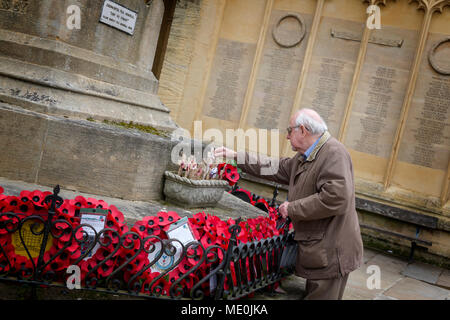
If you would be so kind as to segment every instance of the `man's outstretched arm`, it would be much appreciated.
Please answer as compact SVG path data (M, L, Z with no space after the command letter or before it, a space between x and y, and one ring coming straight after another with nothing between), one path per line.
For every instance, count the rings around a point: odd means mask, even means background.
M264 156L252 154L245 152L237 152L224 147L215 149L215 157L223 157L223 158L236 160L237 166L247 173L251 175L276 182L282 184L289 184L290 171L292 158L286 158L276 159Z

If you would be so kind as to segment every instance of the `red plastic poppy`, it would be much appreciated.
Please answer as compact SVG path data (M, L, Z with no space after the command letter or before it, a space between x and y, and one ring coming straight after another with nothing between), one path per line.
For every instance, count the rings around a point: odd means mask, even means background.
M35 258L32 262L29 258L23 256L17 255L13 255L11 260L14 265L13 267L16 272L18 272L21 277L28 277L32 275L33 271L33 261L36 264L36 260Z
M182 273L186 273L189 272L192 267L192 264L190 263L186 257L179 263L178 268Z
M190 228L192 232L193 236L195 240L200 240L204 233L204 231L203 227L200 227L192 222L193 221L189 220L193 218L189 218L188 221L190 225Z
M78 259L81 255L81 248L78 242L76 241L72 241L72 243L65 249L70 255L72 259Z
M80 208L88 208L87 201L83 196L78 196L74 199L70 200L70 203Z
M150 289L150 284L161 274L158 272L153 272L155 273L151 273L149 277L145 280L142 287L142 291L145 293L150 294L148 293L155 294L165 294L164 291L167 290L167 282L163 277L159 279L153 284L151 288Z
M226 222L221 220L217 223L216 228L217 235L221 235L225 237L229 237L230 236L229 229L229 224Z
M98 204L99 206L100 204L99 200L98 200L94 198L87 198L86 200L86 204L88 208L97 208Z
M207 216L204 212L198 212L197 214L193 215L192 220L193 218L192 223L201 226L205 225Z
M153 227L157 225L158 225L159 220L158 217L154 216L148 216L144 218L143 218L142 222L143 220L149 227Z
M206 248L210 246L215 244L216 240L216 236L211 235L211 234L206 232L202 237L200 241L204 248Z
M142 238L146 236L147 225L146 224L144 221L138 221L133 225L132 230L132 232L134 232L138 233L141 237Z
M111 248L107 247L101 247L99 248L98 248L93 256L93 257L96 261L100 262L104 260L110 255L112 251ZM108 258L107 262L109 265L112 261L112 259L110 258Z
M144 218L144 219L135 223L132 229L132 231L134 231L138 233L142 239L143 239L149 236L157 236L161 235L162 231L160 226L156 224L155 224L153 219L148 219Z
M167 212L163 211L161 211L157 213L158 223L161 226L166 226L179 220L180 218L178 214L176 212L172 211Z
M184 273L182 272L177 268L169 272L168 277L169 277L169 281L170 285L171 285L181 277L182 277Z
M102 277L106 277L110 275L114 270L114 264L108 265L108 263L104 263L106 264L102 264L97 270L97 273Z
M43 208L48 208L49 206L49 204L45 204L44 201L46 197L52 194L52 192L48 191L43 192L39 190L34 190L34 191L30 193L31 200L36 207Z
M25 214L23 215L27 216L31 215L35 213L34 206L30 201L24 202L21 200L20 199L17 203L15 212L18 213Z
M151 290L150 291L151 288L149 286L156 277L159 276L160 273L159 272L155 272L151 273L151 272L147 270L148 271L144 272L140 278L141 279L145 280L142 282L141 293L144 293L149 294ZM137 282L140 279L136 279Z
M62 253L55 257L55 256L58 251L59 250L54 247L48 252L48 257L55 258L49 263L49 267L54 271L60 271L65 269L72 263L72 259L70 254L68 252L64 251Z
M238 181L240 177L236 167L235 167L231 165L227 165L225 168L224 175L225 179L228 180L230 186L232 186Z
M187 257L189 263L193 266L197 265L201 259L204 254L204 250L200 247L202 246L195 246L195 248L193 247L191 247L186 251L188 259Z
M188 291L193 288L193 287L196 282L197 284L199 280L197 276L194 276L196 275L192 273L186 278L182 280L181 284L188 289L186 290Z
M208 229L215 229L218 223L219 224L221 222L220 218L219 218L216 216L208 215L205 222L205 228Z
M96 208L107 210L109 209L109 204L107 203L103 200L97 200L97 204Z
M4 205L6 205L10 207L16 208L20 200L18 197L14 196L7 196L3 201Z
M67 218L62 215L59 215L58 219L65 218L66 222L56 222L51 232L59 242L64 244L72 238L72 234L73 226Z
M70 217L75 217L77 212L77 208L75 205L71 204L70 200L68 200L66 199L60 207L55 210L59 213L62 213Z
M31 192L27 190L22 190L20 193L19 197L21 201L25 203L31 201Z
M251 193L247 190L246 189L238 188L237 190L231 191L231 194L246 202L251 203L253 206L254 202L253 197Z
M269 205L265 199L263 198L259 198L261 199L258 199L254 205L255 206L262 210L266 212L269 212Z
M143 268L148 264L148 260L146 254L144 253L140 253L135 259L130 262L128 266L132 266L133 267L132 270L127 270L130 271L133 273L137 272Z
M119 210L118 210L116 206L112 205L108 207L108 215L110 215L118 225L123 224L124 224L124 217L123 213Z
M220 178L223 178L224 171L224 167L228 164L224 163L220 163L222 164L217 165L218 175L219 173Z

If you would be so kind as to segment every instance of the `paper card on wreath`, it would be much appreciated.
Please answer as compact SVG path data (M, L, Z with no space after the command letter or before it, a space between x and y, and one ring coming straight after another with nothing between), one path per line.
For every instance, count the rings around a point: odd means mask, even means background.
M95 232L99 233L99 232L105 228L107 213L108 215L108 211L103 209L92 209L84 208L80 210L81 219L80 217L80 224L87 224L91 226L94 230L90 228L84 228L84 229L88 235L88 239L81 247L81 254L83 255L88 248L92 245L93 241L95 241ZM89 253L83 260L87 260L93 256L100 246L99 242L97 242L93 249Z
M189 226L187 217L185 217L172 224L167 232L169 239L176 239L180 241L184 245L185 245L191 242L196 241L193 235ZM160 258L151 268L152 272L159 272L161 273L172 267L174 262L177 261L182 253L182 249L181 245L177 242L172 242L176 250L175 254L171 256L167 255L164 251ZM160 253L161 247L161 243L155 243L156 248L153 252L148 255L149 261L153 261L155 257Z

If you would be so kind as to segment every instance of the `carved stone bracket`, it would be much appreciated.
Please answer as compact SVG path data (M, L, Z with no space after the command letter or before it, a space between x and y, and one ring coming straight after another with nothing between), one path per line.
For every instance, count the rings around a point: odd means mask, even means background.
M432 48L430 50L428 54L428 60L431 66L434 70L440 74L445 75L450 75L450 68L446 68L442 66L439 66L437 60L436 62L435 53L437 48L442 44L448 42L450 42L450 37L447 37L443 39L434 44Z
M273 29L272 36L275 42L280 46L284 48L289 48L297 46L303 39L306 33L306 27L302 17L299 14L295 13L291 13L293 14L288 14L281 17L276 24ZM279 33L278 35L278 30L281 22L288 18L293 18L297 20L300 25L300 34L298 38L293 40L292 42L285 42L281 39Z
M448 0L410 0L409 4L410 3L417 2L418 4L418 8L416 9L422 9L427 12L438 12L442 13L443 8L450 5L450 1Z
M373 36L369 37L369 42L375 44L394 47L401 47L403 43L403 39L390 39ZM356 41L361 41L362 37L361 35L356 34L344 31L339 31L332 29L331 30L331 35L332 37L342 39Z

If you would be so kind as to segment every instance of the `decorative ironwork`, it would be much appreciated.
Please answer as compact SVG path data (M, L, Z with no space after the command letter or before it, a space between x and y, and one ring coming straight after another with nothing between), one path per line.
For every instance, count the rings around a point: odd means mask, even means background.
M60 186L56 186L52 195L45 197L45 202L50 204L48 213L26 216L19 213L0 213L0 279L38 285L66 287L69 276L66 269L71 265L79 266L81 270L81 289L124 294L142 297L166 299L236 299L273 284L292 272L295 265L296 250L291 250L295 243L292 233L288 233L288 223L281 226L285 230L282 235L245 244L238 244L237 237L240 230L240 217L229 229L231 235L227 250L215 244L206 248L200 242L196 241L184 244L177 239L162 239L154 234L144 238L132 231L121 234L117 229L107 227L98 232L90 224L75 224L70 219L62 218L55 211L64 201L58 195ZM174 260L168 269L151 278L146 277L163 255ZM26 255L21 257L12 253L12 238L16 235L19 243ZM179 270L180 265L186 258L196 262L171 279L172 271ZM101 257L101 261L91 266L86 263L92 253ZM68 258L68 249L77 249L81 253ZM169 278L170 286L163 285L161 280ZM197 279L189 287L185 284L193 278ZM206 273L199 273L200 267L205 267ZM36 237L31 240L26 237Z

